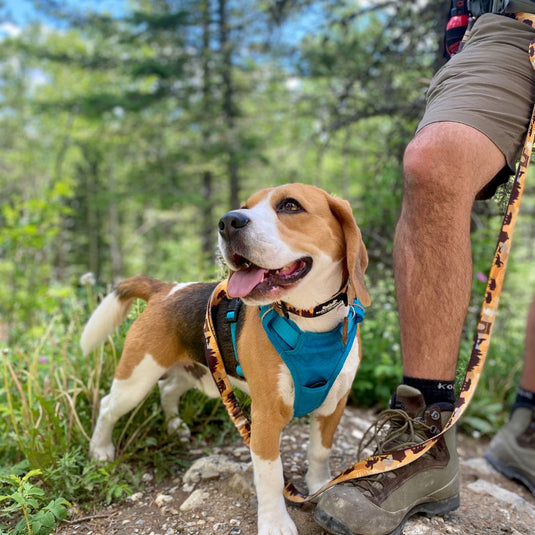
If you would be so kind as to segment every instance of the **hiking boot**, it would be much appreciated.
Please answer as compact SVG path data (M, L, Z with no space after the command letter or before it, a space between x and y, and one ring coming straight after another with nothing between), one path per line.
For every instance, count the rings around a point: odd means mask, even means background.
M513 410L509 422L505 424L491 442L484 457L495 469L511 479L520 480L535 496L535 409L520 406Z
M431 516L446 513L459 507L459 468L456 447L455 429L451 429L424 455L412 463L395 470L356 480L333 487L322 495L315 512L315 521L329 533L344 535L398 535L402 533L404 524L412 514L421 513ZM368 430L362 440L361 446L376 440L375 454L380 454L418 444L440 432L452 413L453 405L446 403L435 404L427 407L420 391L407 385L400 385L397 389L395 399L397 408L384 411L379 417L377 423ZM375 432L371 439L366 439L372 428Z

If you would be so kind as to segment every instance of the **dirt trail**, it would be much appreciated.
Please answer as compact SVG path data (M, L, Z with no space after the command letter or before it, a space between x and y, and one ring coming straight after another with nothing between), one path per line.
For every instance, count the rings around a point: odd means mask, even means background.
M210 534L251 535L256 534L256 505L249 454L246 447L238 443L231 446L215 448L196 476L203 478L197 483L190 482L192 471L184 480L185 470L178 471L175 478L154 485L150 474L145 474L146 488L131 497L127 503L108 507L84 518L74 518L56 531L56 535L206 535ZM487 443L460 434L458 438L458 447L461 458L462 487L460 508L446 517L427 518L415 516L407 524L404 531L405 535L448 534L479 534L492 535L515 534L530 535L535 532L535 497L522 486L510 481L492 470L482 458ZM358 440L373 417L370 412L348 408L339 428L331 462L334 474L355 462ZM300 422L288 427L281 443L285 469L298 486L303 481L308 433L306 424ZM313 505L297 506L290 505L289 510L301 535L320 535L324 532L313 522ZM203 456L203 452L193 451L191 455L192 463Z

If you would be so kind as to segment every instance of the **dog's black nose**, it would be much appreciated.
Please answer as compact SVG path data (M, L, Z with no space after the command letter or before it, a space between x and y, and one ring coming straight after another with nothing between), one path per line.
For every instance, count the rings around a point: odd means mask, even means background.
M250 219L240 210L235 210L229 212L222 217L219 222L219 234L225 239L229 239L239 230L245 227L249 223Z

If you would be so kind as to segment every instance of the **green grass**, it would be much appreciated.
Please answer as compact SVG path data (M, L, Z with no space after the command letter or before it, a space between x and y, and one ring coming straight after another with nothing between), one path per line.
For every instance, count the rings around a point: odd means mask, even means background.
M96 301L95 296L90 292L73 293L60 304L57 315L45 318L42 329L35 329L0 349L0 433L3 439L0 445L0 524L7 523L0 532L12 535L23 533L49 533L53 531L51 512L55 524L62 518L55 514L61 504L76 503L79 508L89 508L98 503L108 503L123 499L139 487L143 473L151 471L158 481L174 472L177 466L184 465L187 452L186 448L166 433L156 387L134 411L118 421L114 433L117 455L116 462L101 464L88 459L89 438L98 413L99 400L108 391L128 326L139 313L142 303L134 307L128 320L105 346L84 357L79 347L81 329ZM181 401L181 416L194 432L194 443L239 440L221 402L193 391L186 394ZM31 507L13 498L17 484L25 489ZM38 530L26 522L28 516L37 523L43 514L46 519ZM28 491L29 487L37 489L35 496Z

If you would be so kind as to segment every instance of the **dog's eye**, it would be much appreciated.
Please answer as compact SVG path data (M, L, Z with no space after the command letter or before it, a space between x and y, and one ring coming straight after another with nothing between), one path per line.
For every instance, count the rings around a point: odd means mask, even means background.
M286 198L279 202L276 208L277 212L282 213L293 213L304 212L304 209L298 201L292 198Z

